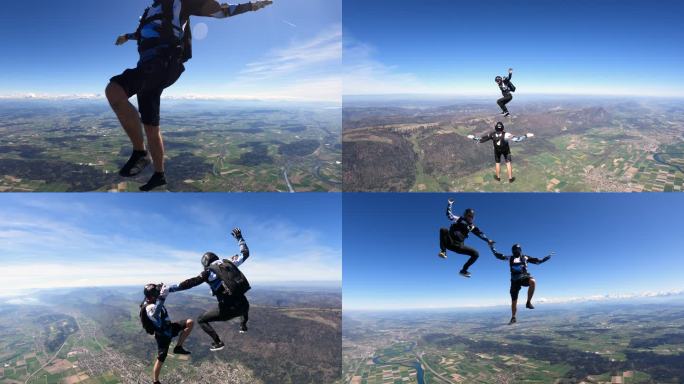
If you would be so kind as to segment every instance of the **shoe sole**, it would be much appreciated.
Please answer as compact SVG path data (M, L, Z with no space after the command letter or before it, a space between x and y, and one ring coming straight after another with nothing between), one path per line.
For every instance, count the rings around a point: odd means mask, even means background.
M461 276L465 278L469 278L472 276L462 274L458 274Z
M223 347L217 348L209 348L211 349L209 350L213 352L222 350L226 347L224 345Z
M132 172L124 175L120 169L119 174L121 177L130 178L135 177L139 175L150 165L151 165L151 161L150 160L146 160L144 164L141 168L134 167L133 169L138 169L138 171L134 173Z

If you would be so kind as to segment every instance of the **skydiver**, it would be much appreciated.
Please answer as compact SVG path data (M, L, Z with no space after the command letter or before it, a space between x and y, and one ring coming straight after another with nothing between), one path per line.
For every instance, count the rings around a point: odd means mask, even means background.
M497 103L502 110L501 115L507 117L511 116L506 106L513 98L512 94L516 89L514 85L510 81L512 77L513 69L509 68L507 77L503 78L500 76L495 76L495 81L499 87L502 93L502 98L498 99Z
M188 319L183 322L172 322L164 305L166 298L173 287L165 284L147 284L144 289L144 294L145 298L140 306L140 319L145 330L150 334L154 334L157 345L157 355L153 369L153 376L154 384L159 384L159 377L162 366L167 356L169 347L171 342L174 337L179 336L175 347L173 350L173 354L187 355L191 353L183 348L183 343L190 334L193 328L193 323L192 319Z
M240 333L244 333L248 330L247 326L249 307L249 303L244 293L250 289L249 284L238 268L249 256L249 250L240 229L234 228L231 234L237 240L240 250L240 255L235 255L229 260L220 260L217 255L212 252L208 252L203 255L201 260L204 270L196 277L188 279L178 284L176 291L183 291L197 286L205 282L210 286L212 294L217 297L218 307L207 311L198 318L198 322L201 327L213 340L210 351L221 351L225 346L214 329L209 323L217 321L227 321L241 316Z
M494 146L495 168L495 179L500 182L500 167L501 157L503 156L506 163L509 183L513 183L515 179L512 174L511 152L510 151L509 140L516 142L520 142L535 135L528 133L519 137L505 131L503 122L497 122L495 126L495 130L480 137L476 137L472 135L467 136L479 143L483 143L491 140Z
M517 304L518 295L522 286L529 287L527 297L526 308L531 309L535 309L531 302L536 286L536 281L528 272L527 268L528 262L534 264L541 264L549 260L554 253L553 252L541 259L528 256L523 254L520 244L514 244L512 247L512 256L505 256L499 252L492 246L491 249L495 257L501 260L508 260L511 274L511 281L510 292L512 303L511 305L512 315L509 325L516 323Z
M462 217L456 216L452 214L452 208L454 200L449 198L446 213L447 217L452 223L449 229L444 228L440 228L440 251L438 256L444 259L447 259L446 249L456 253L470 256L469 260L465 263L458 274L468 278L472 276L468 271L469 267L479 258L479 254L477 250L464 244L464 242L471 232L492 246L495 242L487 237L480 229L473 224L475 212L472 208L467 208L464 212Z
M166 184L164 162L164 146L160 128L160 98L165 88L174 84L185 70L184 64L192 57L191 40L190 16L203 16L217 18L227 18L250 11L256 11L272 3L272 0L265 0L235 5L221 4L213 0L156 0L145 11L135 32L122 35L117 38L116 45L121 45L130 40L136 40L138 44L139 60L135 69L126 69L122 74L112 77L105 91L108 101L133 145L133 152L127 163L118 171L121 177L133 177L139 174L153 161L155 172L148 182L140 187L140 191L148 191ZM139 112L127 99L137 94ZM141 127L143 127L147 138L147 151L145 145Z

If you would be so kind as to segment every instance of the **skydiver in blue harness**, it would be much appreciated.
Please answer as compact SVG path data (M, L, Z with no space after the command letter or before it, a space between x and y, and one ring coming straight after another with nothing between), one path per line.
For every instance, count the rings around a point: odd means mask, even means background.
M169 347L171 342L174 337L179 337L173 352L174 354L183 355L187 355L191 353L183 348L183 343L192 331L193 325L192 319L188 319L183 322L172 322L165 307L165 300L169 293L175 290L176 286L171 286L163 284L147 284L144 289L144 294L145 298L140 307L140 318L144 329L150 334L154 334L157 345L157 355L153 369L153 376L154 384L159 384L159 377L162 366L167 356Z
M494 255L497 259L509 261L511 276L511 281L510 292L512 303L511 308L512 312L512 316L509 324L516 324L517 302L519 292L523 286L529 287L526 305L527 309L535 309L531 302L536 286L536 281L529 273L527 269L528 262L534 264L541 264L549 260L554 253L552 252L544 258L540 259L528 256L523 254L520 244L514 244L512 247L512 256L505 256L499 252L491 245L491 249Z
M160 99L164 89L174 84L185 70L184 63L192 57L191 48L191 39L190 16L201 16L219 18L225 18L251 11L256 11L272 3L272 0L264 0L236 5L221 4L213 0L154 0L151 6L146 9L136 32L122 35L117 38L116 44L121 45L130 40L137 40L140 57L136 67L111 78L105 92L108 100L133 146L133 152L127 163L120 169L119 174L123 177L133 177L139 174L153 161L155 173L147 183L140 187L140 191L148 191L166 184L164 161L164 145L159 126L160 114ZM139 112L127 99L137 94ZM147 139L147 151L144 142L141 126L143 125Z

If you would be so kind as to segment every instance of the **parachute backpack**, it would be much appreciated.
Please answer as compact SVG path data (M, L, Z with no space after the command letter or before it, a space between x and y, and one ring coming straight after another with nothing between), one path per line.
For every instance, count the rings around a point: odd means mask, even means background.
M504 80L505 83L511 92L515 92L516 91L516 87L514 86L510 80Z
M220 293L230 296L243 295L252 288L244 275L235 264L228 260L225 259L220 263L211 264L207 269L214 273L221 280ZM218 292L213 292L214 296Z
M139 315L142 325L143 329L149 334L154 336L156 329L153 323L149 318L147 315L146 308L148 304L146 300L143 302L140 307L140 311Z
M166 45L170 46L170 52L173 56L178 57L183 64L192 58L192 38L191 27L189 17L186 21L185 25L182 25L181 14L176 21L174 7L178 1L180 8L180 0L160 0L155 0L152 6L146 9L140 21L136 34L140 37L140 33L145 26L156 21L160 21L161 25L156 28L159 34L159 38L145 39L150 41L143 44L138 39L139 51L141 52L155 47L161 45ZM176 31L180 33L180 38L176 35ZM150 12L155 12L151 16Z

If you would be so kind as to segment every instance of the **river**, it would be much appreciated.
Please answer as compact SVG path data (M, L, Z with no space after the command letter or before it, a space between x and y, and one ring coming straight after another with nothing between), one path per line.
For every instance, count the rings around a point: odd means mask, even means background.
M684 174L684 170L681 166L669 163L664 160L663 161L662 155L684 155L684 153L657 153L655 154L654 155L654 160L659 163L662 164L672 167L678 170Z

